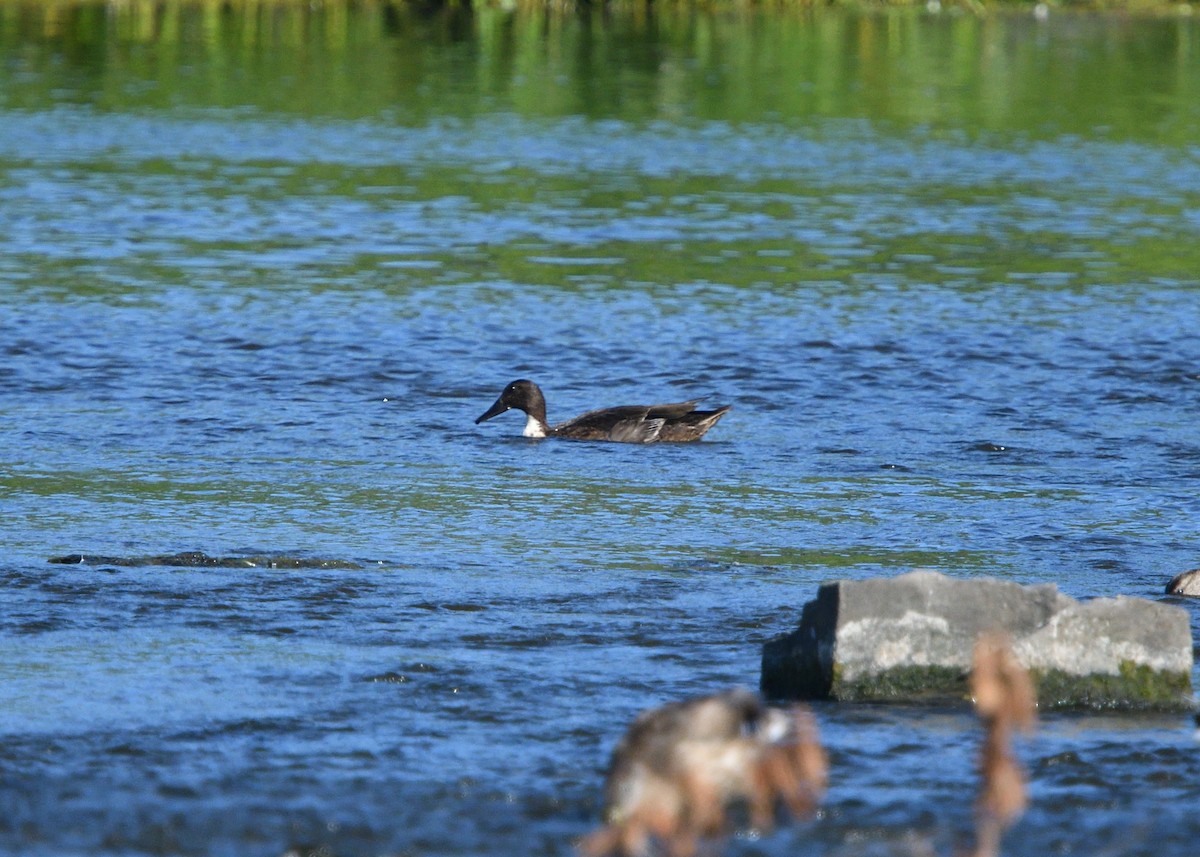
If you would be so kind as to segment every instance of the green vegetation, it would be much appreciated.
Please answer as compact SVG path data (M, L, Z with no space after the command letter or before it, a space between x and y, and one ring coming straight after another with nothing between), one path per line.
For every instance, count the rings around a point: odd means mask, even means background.
M842 668L835 662L833 682L830 694L835 699L854 702L921 701L964 701L969 699L966 673L962 670L939 666L921 666L913 665L893 668L882 673L862 676L848 681L842 674Z
M1040 705L1051 708L1078 708L1140 710L1168 710L1189 711L1195 706L1189 674L1154 670L1147 666L1126 661L1121 664L1119 675L1094 674L1086 676L1071 675L1055 670L1033 672Z
M1030 672L1036 686L1039 706L1044 709L1069 709L1074 708L1171 711L1188 711L1194 706L1190 674L1157 671L1145 666L1127 662L1122 664L1120 675L1092 674L1081 677L1056 670ZM919 701L967 701L969 696L966 671L936 666L906 666L848 680L843 676L841 667L835 663L830 697L840 700L856 702Z

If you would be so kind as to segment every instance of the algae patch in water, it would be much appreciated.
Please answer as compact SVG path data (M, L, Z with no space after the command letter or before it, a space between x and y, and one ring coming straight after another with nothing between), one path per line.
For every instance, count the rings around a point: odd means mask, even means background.
M283 555L214 557L199 551L187 551L174 554L127 557L120 557L86 554L72 554L48 559L51 564L75 565L101 565L123 567L171 567L182 568L205 567L221 568L320 569L362 569L362 564L346 560L303 558Z

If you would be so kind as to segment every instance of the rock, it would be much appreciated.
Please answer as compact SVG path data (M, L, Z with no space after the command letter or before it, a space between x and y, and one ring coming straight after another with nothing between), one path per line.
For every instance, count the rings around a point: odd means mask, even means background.
M916 571L893 578L834 582L820 586L816 599L803 606L799 629L763 645L761 688L767 697L857 701L936 702L965 699L973 645L982 632L1003 631L1013 638L1013 653L1034 678L1040 706L1182 710L1194 707L1191 682L1193 651L1188 613L1181 608L1141 599L1121 597L1080 602L1059 593L1054 583L1026 586L994 579L955 579L932 571Z
M1200 596L1200 569L1194 569L1177 574L1167 585L1165 590L1167 594L1186 596Z

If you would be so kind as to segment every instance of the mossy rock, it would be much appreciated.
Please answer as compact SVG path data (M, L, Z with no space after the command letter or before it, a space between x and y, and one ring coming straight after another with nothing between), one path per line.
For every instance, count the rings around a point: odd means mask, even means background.
M890 669L878 674L861 675L851 681L839 677L839 671L835 665L833 682L829 697L840 700L858 702L908 702L919 701L931 703L957 702L969 699L966 674L960 669L940 666L913 666Z
M1079 708L1124 710L1187 711L1194 708L1190 673L1160 671L1125 660L1116 675L1096 673L1085 675L1075 675L1059 670L1030 670L1036 686L1039 704L1043 708Z
M982 634L1004 632L1012 642L1014 657L1032 673L1042 708L1086 708L1114 710L1186 710L1196 707L1191 684L1193 653L1189 615L1176 605L1125 597L1078 600L1061 595L1053 584L1023 586L1010 581L952 578L936 572L913 572L893 578L835 582L820 586L816 598L804 604L797 630L767 642L763 647L761 689L769 698L919 703L941 703L969 699L967 684L973 646Z

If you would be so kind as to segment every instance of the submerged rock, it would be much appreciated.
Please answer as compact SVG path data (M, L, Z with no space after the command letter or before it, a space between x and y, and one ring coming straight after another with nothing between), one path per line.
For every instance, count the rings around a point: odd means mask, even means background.
M761 688L768 697L908 702L965 699L973 646L982 633L1000 631L1012 636L1014 656L1033 676L1040 706L1183 710L1194 707L1191 682L1193 652L1188 613L1181 608L1126 596L1080 602L1059 593L1055 584L1025 586L995 579L958 580L932 571L916 571L893 578L834 582L819 587L817 598L803 606L799 629L763 645Z
M1167 594L1186 596L1200 596L1200 569L1193 569L1176 575L1167 585L1165 590Z
M352 561L302 558L283 556L213 557L199 551L187 551L174 554L126 557L80 554L50 558L48 562L54 564L101 565L123 567L148 567L152 566L173 567L271 568L295 569L306 568L339 569L361 569L361 565Z

